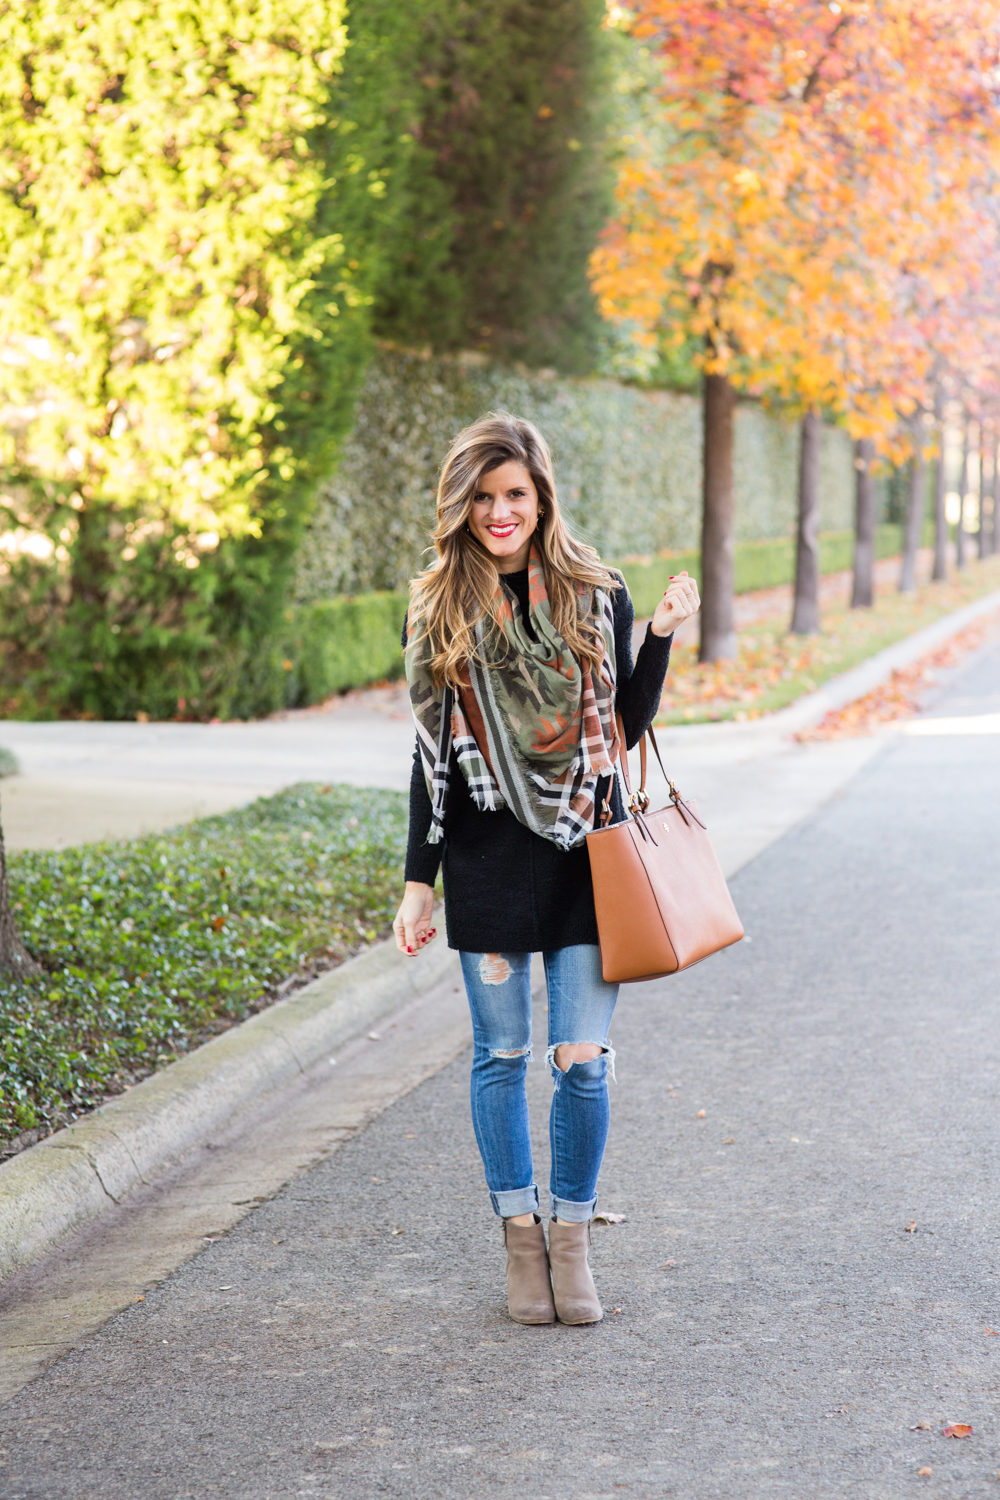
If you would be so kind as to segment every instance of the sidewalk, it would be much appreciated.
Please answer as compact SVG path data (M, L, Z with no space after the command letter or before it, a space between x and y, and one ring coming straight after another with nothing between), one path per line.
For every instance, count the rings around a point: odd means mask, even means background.
M468 1120L468 1056L435 1074L317 1166L250 1211L239 1224L11 1400L0 1418L2 1500L164 1500L211 1495L227 1500L354 1500L371 1495L427 1500L535 1494L541 1499L812 1500L905 1500L920 1486L937 1500L992 1494L1000 1461L993 1330L1000 1326L994 1247L998 1213L996 905L1000 866L995 737L978 729L1000 709L1000 644L969 660L917 732L886 736L865 772L737 875L732 890L751 940L674 979L624 988L614 1029L619 1069L601 1203L626 1221L595 1232L594 1265L607 1316L596 1328L520 1328L503 1311L503 1258ZM547 1079L540 1063L529 1074L540 1182L545 1183ZM951 1421L972 1425L964 1442L942 1435Z
M407 789L414 734L405 690L395 687L348 695L322 710L305 710L261 721L218 724L0 721L0 742L16 754L22 775L0 781L0 801L8 849L56 848L101 838L126 838L241 805L301 780Z

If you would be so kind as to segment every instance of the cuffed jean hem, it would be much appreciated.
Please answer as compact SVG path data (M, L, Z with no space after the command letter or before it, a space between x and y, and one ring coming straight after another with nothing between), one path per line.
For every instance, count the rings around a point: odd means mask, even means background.
M531 1213L537 1213L539 1205L538 1187L533 1184L524 1188L490 1193L491 1202L495 1213L505 1219Z
M597 1202L597 1197L586 1203L575 1202L561 1199L554 1195L550 1195L550 1211L552 1216L561 1222L574 1223L589 1222L593 1217Z

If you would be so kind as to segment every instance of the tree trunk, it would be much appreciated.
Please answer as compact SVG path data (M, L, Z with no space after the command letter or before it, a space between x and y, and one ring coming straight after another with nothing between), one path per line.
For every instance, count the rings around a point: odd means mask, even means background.
M0 973L10 973L26 977L39 975L42 971L25 949L21 941L10 905L5 848L2 828L0 824Z
M935 471L935 490L934 503L935 525L934 559L932 575L933 581L947 581L948 543L949 538L946 511L945 432L943 399L939 391L935 401L935 415L939 448Z
M966 496L969 452L969 424L967 418L963 417L963 442L961 466L959 478L959 516L956 531L956 567L961 570L965 568L967 560L966 547L967 536L964 525L965 501Z
M872 467L874 459L874 444L871 439L860 439L855 446L855 462L856 484L854 573L851 608L872 607L874 602L874 578L876 511L876 490Z
M997 485L997 429L993 422L982 422L979 426L979 557L986 558L996 552L997 530L997 502L995 492ZM990 459L990 486L987 490L987 458Z
M914 453L911 463L910 494L905 529L899 591L903 593L914 592L916 588L916 563L918 549L921 541L926 508L926 464L922 443L922 427L918 422L914 428Z
M822 419L818 411L812 410L803 417L800 428L800 452L795 591L793 613L790 629L794 634L814 634L820 631L818 592L819 588L819 476L822 433Z
M981 561L990 555L991 548L991 530L987 523L987 503L990 498L986 486L987 428L984 422L980 419L979 430L979 513L978 536L978 555Z
M735 584L733 462L735 390L725 375L708 374L704 381L703 514L702 518L700 644L699 662L736 658L736 645L734 610Z

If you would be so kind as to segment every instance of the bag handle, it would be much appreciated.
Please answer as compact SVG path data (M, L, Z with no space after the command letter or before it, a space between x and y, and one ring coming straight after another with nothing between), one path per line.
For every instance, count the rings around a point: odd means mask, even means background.
M645 811L649 801L646 790L647 768L646 736L644 734L640 741L640 784L636 793L632 793L624 728L621 713L616 711L616 722L618 738L619 762L628 795L629 812ZM657 749L657 760L660 754Z
M628 810L636 821L648 808L650 798L646 790L647 764L646 737L650 740L660 769L669 790L670 800L686 823L688 815L704 829L705 826L681 796L665 770L652 725L647 728L639 743L640 755L640 783L636 792L632 793L623 721L620 712L616 711L616 722L619 746L619 762L628 795ZM610 807L606 804L606 819L610 822ZM606 825L602 818L602 827Z

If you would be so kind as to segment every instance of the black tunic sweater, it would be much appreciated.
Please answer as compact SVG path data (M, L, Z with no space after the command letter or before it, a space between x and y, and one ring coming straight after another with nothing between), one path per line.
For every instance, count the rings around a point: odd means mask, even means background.
M431 821L431 805L418 749L415 753L411 778L409 835L405 879L433 885L442 864L448 947L471 952L533 952L598 942L589 859L585 843L567 852L524 826L509 809L493 813L476 808L453 752L443 843L426 844ZM659 638L648 628L634 665L632 653L633 605L624 585L613 597L617 674L616 707L622 716L628 748L636 744L655 717L668 665L672 637ZM528 574L526 570L502 577L520 601L524 619L528 619ZM624 818L617 778L610 778L614 820ZM608 794L609 777L598 782L596 809Z

